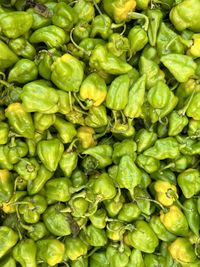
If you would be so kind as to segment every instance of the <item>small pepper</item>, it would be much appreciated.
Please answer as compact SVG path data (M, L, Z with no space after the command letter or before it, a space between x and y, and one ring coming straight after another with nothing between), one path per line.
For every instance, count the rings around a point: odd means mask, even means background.
M118 215L118 219L121 221L127 222L131 222L139 218L140 214L141 214L141 210L140 209L136 203L124 203L123 206Z
M0 203L4 202L8 202L11 198L13 194L14 189L13 187L13 183L12 179L11 174L7 169L1 169L0 172Z
M126 155L128 155L134 159L136 158L136 156L135 152L137 148L136 144L133 140L127 139L126 139L121 142L118 142L114 143L113 148L113 153L112 157L113 161L115 164L119 164L120 160L120 158Z
M114 33L109 36L109 39L107 44L106 44L108 51L115 55L115 56L119 57L123 57L127 54L126 53L130 51L130 46L128 38L127 38L122 35L118 33Z
M8 45L16 55L32 60L33 60L36 54L36 52L35 47L30 44L25 38L21 37L14 39L10 39Z
M104 229L101 229L97 228L91 224L84 230L83 235L84 239L90 246L97 247L105 246L107 242L107 237Z
M138 267L145 267L142 253L140 250L136 249L132 249L128 264L127 263L127 267L133 267L131 266Z
M178 198L177 190L176 186L167 181L165 181L157 180L154 184L153 186L156 193L156 200L162 204L162 205L167 206L171 206Z
M66 237L65 242L65 253L69 259L73 261L78 259L80 257L86 255L88 250L88 246L78 237L75 238L71 237Z
M118 245L111 245L111 244L107 246L106 251L106 256L109 262L111 267L126 267L129 261L129 257L131 253L131 250L128 246L124 245L123 244L123 248L119 248L121 247Z
M61 178L57 178L51 179L48 181L46 183L44 189L45 187L45 196L49 199L50 199L62 202L66 202L70 199L71 195L70 190L70 180L65 177Z
M18 240L18 234L9 227L5 226L0 226L0 255L0 259L13 247L14 247Z
M130 29L130 30L128 34L128 38L130 45L130 50L132 55L133 55L137 52L143 49L148 42L148 37L146 32L141 26L137 25Z
M154 172L158 170L159 170L160 166L160 161L151 156L147 156L143 154L140 154L137 158L136 163L137 161L138 166L143 169L148 173L149 173L149 174Z
M77 16L79 20L84 20L88 22L92 21L95 16L95 9L94 4L89 1L81 0L77 2L76 2L73 8L74 12L75 10L76 16ZM97 1L96 2L97 4Z
M9 126L8 123L4 122L0 122L0 145L3 145L7 143L8 141L9 130Z
M90 127L94 128L98 128L106 126L108 123L108 119L105 106L103 105L99 105L101 106L91 106L89 109L85 118L85 124Z

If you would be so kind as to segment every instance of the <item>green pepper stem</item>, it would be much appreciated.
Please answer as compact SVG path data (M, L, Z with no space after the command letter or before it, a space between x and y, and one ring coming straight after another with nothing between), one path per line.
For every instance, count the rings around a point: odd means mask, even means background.
M117 24L113 23L111 25L111 29L115 29L119 28L123 26L124 28L124 23Z
M73 95L75 99L83 110L88 110L89 108L84 105L80 100L76 94L77 93L73 93Z
M74 41L73 36L73 32L75 28L72 28L70 32L70 39L72 43L77 49L81 51L88 56L90 56L91 53L87 51L81 47Z
M145 15L140 13L134 12L132 12L128 14L128 20L131 19L143 19L145 22L143 26L144 30L147 31L149 26L149 18Z
M178 115L180 116L184 116L193 98L196 91L196 89L195 87L192 93L186 101L186 104L182 109L178 110Z
M93 3L97 11L101 16L102 14L102 13L100 9L95 0L92 0Z
M159 207L160 205L160 207L164 212L165 214L168 210L168 209L162 205L162 204L157 201L153 199L147 198L148 197L137 196L139 197L135 197L136 203L137 201L137 199L141 199L149 201L154 203L158 205Z
M72 152L74 147L75 147L75 143L80 139L76 138L75 139L74 138L67 149L67 152Z

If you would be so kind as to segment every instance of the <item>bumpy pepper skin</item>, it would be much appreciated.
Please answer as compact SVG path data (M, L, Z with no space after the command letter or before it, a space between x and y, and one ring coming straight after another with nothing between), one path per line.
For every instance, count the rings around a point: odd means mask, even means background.
M69 200L71 196L70 191L70 183L69 179L62 177L64 178L57 178L49 180L45 185L45 194L48 199L57 200L55 201L65 202Z
M42 133L43 132L46 130L55 123L56 118L55 114L46 114L38 112L34 112L33 117L34 124L36 131L38 131Z
M53 24L65 30L66 31L70 31L75 23L77 19L76 14L73 8L65 3L66 2L60 2L55 6L53 14L52 19Z
M56 116L56 118L54 124L53 124L58 133L58 137L64 144L66 143L70 143L73 139L76 136L77 132L75 128L74 124Z
M108 245L106 249L106 256L109 262L111 267L116 267L118 266L123 267L127 266L127 265L129 261L129 257L131 253L131 251L129 247L125 245L123 246L123 250L121 251L119 247L114 245Z
M48 239L43 239L39 240L36 242L37 250L37 260L46 262L47 264L51 266L55 266L63 260L65 251L65 247L63 243L56 239L50 238Z
M81 63L78 59L74 57L69 54L64 54L64 55L56 59L54 63L52 65L52 70L51 79L54 84L60 89L67 91L77 92L78 91L83 79L83 73L84 75L83 67Z
M123 206L118 215L118 219L125 222L131 222L137 219L138 219L139 215L141 214L141 210L140 209L136 203L124 203Z
M80 257L86 255L88 250L88 246L78 237L75 238L71 237L66 237L65 242L65 253L70 260L76 260Z
M8 257L2 259L4 260L0 261L1 266L4 267L16 267L16 262L13 258L13 257L10 256Z
M26 230L28 231L27 235L33 240L36 241L43 238L49 234L49 233L44 223L42 222L38 222L30 226L25 226Z
M32 60L33 60L36 54L36 50L35 50L34 46L31 45L25 38L21 37L18 38L9 40L8 46L10 47L15 54L24 58L26 58Z
M106 227L106 223L107 215L106 211L103 209L101 208L99 209L93 214L89 216L89 218L91 222L96 228L103 229Z
M162 205L167 206L171 206L178 198L177 190L176 186L167 181L165 181L157 180L154 184L153 186L156 194L156 200L160 202Z
M188 108L186 112L186 113L188 117L192 117L195 120L200 120L199 104L200 94L200 92L197 92L194 96L190 103Z
M18 240L18 234L9 227L5 226L0 226L0 259L13 247L14 247Z
M22 158L24 159L20 159L20 160L14 167L15 171L19 174L22 179L29 180L33 180L35 179L37 175L37 171L39 170L39 164L35 158Z
M107 93L107 89L105 81L96 73L91 73L84 79L80 87L79 93L80 95L81 100L85 101L89 107L90 106L93 105L93 106L97 106L101 105L104 101L106 97Z
M37 79L38 71L38 70L35 63L32 61L28 59L20 59L10 71L8 75L8 82L17 82L23 84L24 84L33 80Z
M8 141L9 127L8 123L4 122L0 122L0 145L3 145L7 143Z
M139 220L137 221L136 221L134 225L135 225L136 229L128 233L125 237L125 242L126 242L134 248L146 253L153 253L158 245L159 242L157 236L147 222Z
M154 157L143 155L145 154L140 154L137 158L136 163L137 161L138 166L142 168L148 173L152 173L156 171L160 168L160 164L159 160L154 158Z
M189 168L178 175L178 184L180 187L185 198L190 198L192 197L200 191L200 174L198 170L199 169L195 169Z
M137 150L137 146L135 142L134 141L129 139L126 139L120 142L116 142L113 146L113 153L112 157L113 161L115 164L119 164L121 157L125 155L128 155L134 159L135 159L136 156L135 151Z
M0 62L1 66L0 69L1 69L5 70L4 69L9 67L13 65L19 60L17 56L4 42L0 40L0 48L1 52L0 57Z
M148 42L148 37L146 31L140 26L137 25L132 28L131 29L128 34L128 38L130 45L130 50L133 55L137 52L143 49Z
M33 138L34 136L34 127L32 118L30 113L27 112L21 103L13 103L9 105L5 111L5 115L8 119L11 127L13 128L16 133L26 138Z
M131 266L138 267L145 267L142 253L140 250L136 249L132 249L128 264L127 263L127 267L133 267Z
M155 46L156 44L158 31L161 23L162 21L163 15L160 9L148 9L146 12L147 17L148 15L149 21L149 26L147 31L148 35L148 39L151 46Z
M173 7L170 12L170 19L173 24L178 31L182 31L185 29L189 29L195 32L199 32L200 30L199 18L200 4L198 0L186 0L182 1ZM187 15L190 14L190 16Z
M178 115L180 114L176 111L173 111L169 116L169 124L168 135L171 136L175 136L182 132L183 128L187 125L189 121L187 117L188 116L182 115Z
M169 245L168 249L173 259L181 263L181 267L183 263L191 263L190 267L191 266L193 261L194 263L197 258L194 251L193 247L188 238L178 237L174 242ZM185 266L184 264L183 266Z
M92 3L89 1L81 0L79 1L75 4L73 8L79 20L84 20L88 22L92 21L92 20L95 16L95 9L93 3ZM96 2L97 4L97 1Z
M54 139L42 140L37 144L37 152L38 156L46 168L50 171L54 171L56 170L60 159L64 151L64 146L62 142L58 139L56 138L52 138Z
M40 28L33 32L29 39L30 42L33 43L33 44L42 42L46 44L48 46L46 47L54 48L59 48L63 45L68 41L68 36L66 32L62 29L61 28L54 25L49 25L51 26L48 26Z
M107 44L106 44L108 51L114 54L114 55L119 57L122 56L122 57L126 55L130 48L130 46L128 38L127 38L122 35L118 33L114 33L109 36L109 39Z
M176 54L169 54L161 57L161 61L164 65L164 66L168 68L168 69L176 79L179 82L185 82L193 75L194 75L196 68L197 67L195 62L194 62L192 58L186 55Z
M36 243L31 239L21 240L14 248L13 251L13 256L16 261L20 263L22 267L35 267L37 266L36 259L36 254L37 250Z
M137 144L137 149L138 153L140 153L152 146L155 142L157 138L157 134L152 131L149 131L143 128L144 129L140 129L137 133L135 137L135 140Z
M9 12L1 13L0 16L0 24L1 32L6 36L9 38L17 38L22 35L26 33L31 27L33 22L33 18L32 15L26 12L22 11L12 11L14 12Z
M12 197L14 188L13 189L13 184L11 176L11 173L6 169L0 169L0 203L4 202L8 202L11 198Z
M164 213L162 210L160 213L160 219L162 223L163 223L167 230L173 234L177 235L184 236L188 234L188 223L186 218L182 211L177 207L177 206L173 205L169 207L169 209L167 213Z
M85 124L90 127L95 128L99 128L107 125L108 121L108 119L105 106L103 105L101 105L97 107L93 106L89 109L86 117L85 118Z
M59 162L60 169L61 169L64 174L65 177L70 177L73 171L77 166L78 160L78 155L76 151L70 150L68 150L68 149L64 151Z
M102 70L109 74L119 75L122 74L128 73L132 68L132 66L126 62L119 58L114 55L107 50L105 46L99 44L95 46L95 47L91 54L89 61L89 63L90 67L97 70L98 71Z
M113 80L108 90L108 93L106 97L106 105L109 109L118 110L123 110L125 107L128 101L128 93L130 81L128 74L124 74L117 77Z
M51 86L47 81L43 80L37 80L32 82L31 82L24 85L23 89L23 93L21 95L22 103L24 107L27 112L40 112L48 114L56 113L58 109L58 105L57 105L59 98L56 90L53 88Z
M107 238L106 233L104 229L99 229L94 226L91 223L85 230L82 234L85 239L86 242L90 245L95 247L102 246L106 245L107 241Z
M93 37L99 36L103 39L108 39L109 37L112 33L112 20L106 14L96 15L92 22L91 29L90 37L95 38Z
M109 267L110 265L106 257L106 252L104 251L98 251L91 255L89 262L90 266L93 267Z
M57 236L65 236L70 235L72 231L71 230L70 223L68 220L67 214L66 214L60 211L65 208L65 206L61 204L57 204L55 205L49 206L43 214L43 220L49 232Z
M113 19L114 19L115 23L121 23L126 21L128 17L128 14L135 9L136 5L136 1L134 0L124 0L122 1L118 0L106 1L108 0L103 0L103 6L106 13Z

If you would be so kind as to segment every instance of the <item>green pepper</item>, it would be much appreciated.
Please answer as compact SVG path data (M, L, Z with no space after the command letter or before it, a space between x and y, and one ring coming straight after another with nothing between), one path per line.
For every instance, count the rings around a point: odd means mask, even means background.
M55 171L57 168L59 162L64 151L64 146L62 142L57 138L51 138L53 139L42 140L37 143L37 153L39 158L47 169L50 171Z
M13 187L13 183L12 179L11 174L7 169L1 169L0 172L0 203L4 202L8 202L11 198L13 194L14 189Z
M128 102L128 93L130 81L128 74L124 74L119 76L114 79L109 87L107 96L106 97L106 107L113 110L123 110L127 104Z
M88 246L79 238L81 237L74 237L76 238L70 237L66 237L65 242L65 253L70 260L76 260L80 257L86 255L88 250Z
M58 132L58 137L62 142L63 143L70 143L73 139L76 136L77 132L73 124L57 116L56 117L54 124L53 124L55 128Z
M141 182L142 176L141 172L135 164L132 158L128 155L125 155L121 157L117 174L116 180L120 188L123 188L128 189L131 195L134 196L134 188Z
M24 84L33 80L37 80L38 70L34 62L28 59L22 59L18 61L10 71L8 75L8 82L16 82Z
M3 145L7 143L8 141L9 129L9 125L5 122L0 122L0 145Z
M104 80L96 73L91 73L84 79L80 87L79 93L80 97L81 100L86 101L87 105L88 106L92 106L90 105L97 106L101 105L104 101L106 97L107 93L107 88Z
M39 240L36 242L37 250L37 261L40 261L45 262L49 265L52 266L56 266L56 264L61 263L64 257L65 249L65 248L64 244L60 241L54 238L50 238L48 239L43 239Z
M178 31L182 31L185 29L190 29L190 30L195 32L199 32L200 28L199 21L199 16L200 4L198 0L186 0L182 1L173 7L170 11L170 19L172 23ZM188 14L189 12L190 16L188 18Z
M89 202L85 199L86 193L86 191L82 191L80 194L76 194L75 196L70 199L69 204L71 211L72 216L80 218L80 217L84 218L89 206Z
M153 215L150 220L150 222L149 222L151 227L159 239L163 241L170 242L175 240L176 239L176 235L175 235L168 231L162 223L159 216L155 215Z
M37 174L38 171L40 166L39 165L38 161L34 158L21 158L19 162L14 166L14 170L19 174L22 179L29 180L34 180L36 178Z
M106 249L106 256L110 264L110 267L126 267L129 261L129 257L131 253L131 251L129 247L125 245L123 245L123 248L120 248L119 245L108 245Z
M0 226L0 255L0 259L13 247L14 247L18 240L18 234L9 227L5 226Z
M198 93L195 93L193 98L192 99L186 112L186 113L188 117L192 117L195 120L200 120L199 104L200 94L200 92L196 92Z
M70 222L68 219L68 218L67 214L63 213L62 210L63 209L65 208L65 205L61 204L57 204L49 206L43 214L43 220L49 232L57 236L65 236L70 235L72 231L71 228Z
M194 199L191 198L186 200L183 203L184 208L184 213L187 219L188 223L189 226L193 233L197 236L199 236L200 222L200 220L197 208L197 201Z
M190 168L180 173L177 178L178 182L178 184L180 187L185 198L190 198L192 197L200 191L200 184L199 177L200 175L198 169L197 169Z
M13 165L10 161L9 156L9 147L6 145L1 145L0 148L0 168L5 169L11 170L13 169Z
M142 212L142 213L146 215L150 215L154 212L155 208L155 207L150 200L151 197L148 192L147 189L143 189L139 186L136 186L134 190L134 198L138 206Z
M107 44L106 44L108 51L112 53L113 54L118 57L122 57L126 56L126 53L130 51L130 46L128 38L127 38L122 35L118 33L114 33L109 36L109 39Z
M168 135L171 136L175 136L182 132L183 128L187 125L189 120L188 119L185 115L179 115L179 112L175 111L173 111L169 116L169 124Z
M144 100L145 91L146 75L142 75L132 86L129 91L128 102L124 110L124 115L129 118L136 118L140 116L141 114L141 108L143 104Z
M158 265L158 266L162 267L166 267L166 260L164 256L160 255L150 254L146 254L144 257L144 262L145 266L153 267Z
M109 267L110 265L106 256L106 252L104 251L100 251L93 253L89 258L89 263L90 265L88 266L95 267Z
M27 234L32 240L36 241L43 238L49 234L49 233L44 223L42 222L38 222L31 225L32 226L28 225L23 225L23 227L27 230Z
M24 107L21 103L13 103L9 105L5 111L5 116L8 118L10 126L13 128L16 133L26 138L33 138L34 136L34 127L32 118L30 113L26 112L25 108Z
M35 267L37 266L36 259L36 254L37 250L36 243L31 239L25 239L27 240L23 240L18 243L17 244L14 248L12 253L15 260L20 263L22 267L26 267L30 266L31 267Z
M24 11L12 11L14 12L9 12L1 13L0 16L0 23L1 33L3 33L6 37L11 38L17 38L29 31L29 30L31 27L33 22L33 18L32 15Z
M45 211L47 207L47 203L45 198L42 196L38 194L37 194L33 196L28 196L22 199L22 204L19 205L19 212L22 216L25 222L30 223L36 223L39 221L40 217L41 214Z
M88 22L92 21L92 20L95 16L95 9L93 3L92 3L89 1L81 0L77 2L76 3L73 8L74 12L75 10L76 16L77 16L79 20L84 20Z
M88 258L83 256L83 257L78 258L77 260L71 261L70 260L71 267L88 267Z
M94 147L89 148L86 150L85 150L82 152L83 154L92 156L96 161L97 167L99 168L103 168L111 164L112 162L112 147L110 145L102 144L103 145L98 145Z
M43 187L48 180L52 177L54 173L50 171L42 164L41 163L39 170L38 170L36 178L34 180L30 180L28 181L27 190L29 195L34 195L38 193Z
M16 55L32 60L33 60L36 54L36 52L35 47L30 44L25 38L21 37L14 39L10 39L8 45Z
M8 256L10 257L2 258L4 259L0 261L1 266L4 267L16 267L16 262L13 258L12 256Z
M148 10L144 13L148 16L149 20L149 26L147 31L148 35L148 39L151 46L155 46L156 44L158 31L163 18L163 15L160 9L146 9Z
M80 234L82 234L84 239L90 246L97 247L105 246L107 242L107 238L106 233L104 229L101 229L97 228L91 224L88 226L87 226L85 230Z
M75 23L76 25L77 16L76 18L76 13L73 8L68 5L64 2L60 2L58 3L57 3L54 9L54 13L52 17L52 23L57 26L65 30L66 31L70 31L72 28Z
M82 127L79 127L77 132L77 136L79 140L80 146L81 148L86 149L90 147L92 147L96 145L95 136L95 132L93 128L85 126L80 126Z
M126 21L129 15L130 12L135 10L136 5L136 1L134 0L125 0L121 1L117 0L107 1L109 0L103 0L103 7L106 13L117 23L121 23Z
M96 69L98 71L102 70L106 72L107 73L117 75L128 73L132 68L131 65L119 58L114 55L107 50L106 47L100 44L96 45L92 52L89 60L89 64L92 69Z
M192 264L197 259L192 245L188 239L187 238L179 237L174 241L174 242L169 245L168 249L173 259L181 263L181 267L186 265L182 265L182 264L187 263ZM191 264L190 266L192 266Z
M38 112L34 112L33 117L34 124L36 131L38 131L42 133L43 132L46 130L55 123L56 118L55 114L46 114Z
M158 170L159 170L160 166L160 161L157 159L151 156L147 156L143 154L140 154L137 158L136 163L137 161L138 166L143 169L148 173L149 173L149 174L154 172Z
M155 142L157 138L157 134L152 131L149 131L143 128L144 129L140 129L137 133L135 137L135 138L137 145L137 149L138 153L140 153L147 149L153 145L154 145Z
M95 128L99 128L107 125L108 121L108 119L105 106L103 105L99 105L101 106L91 106L89 109L85 118L85 124L90 127Z
M107 215L105 210L100 208L101 209L99 209L93 214L89 216L89 218L93 226L97 227L95 228L104 229L106 227L106 223Z
M30 43L34 43L33 44L42 42L46 44L47 47L54 48L59 48L67 42L69 37L65 31L59 27L54 25L50 25L50 26L43 27L38 29L33 32L29 39Z
M135 222L134 227L135 225L135 230L128 232L125 237L125 242L126 242L132 247L146 253L153 253L158 245L159 242L157 236L147 222L139 220Z
M56 89L52 88L48 81L42 80L35 80L37 81L30 82L24 85L22 94L21 95L22 103L24 107L27 112L40 112L48 114L51 114L57 112L58 108L58 104L59 98Z
M91 30L91 26L88 22L84 20L80 20L74 27L73 33L74 37L74 39L79 41L79 43L82 39L83 40L87 38L89 38Z
M138 267L145 267L144 264L143 255L142 257L142 252L140 250L136 249L132 249L129 261L127 265L127 267L133 267L131 266Z
M189 119L188 128L187 134L190 136L194 135L195 137L195 135L198 136L200 132L200 121L192 119Z
M116 194L114 198L110 200L106 200L103 202L106 210L108 214L110 217L114 217L117 216L122 208L125 201L124 197L123 197L120 192L120 194Z
M112 30L112 21L109 16L108 16L105 14L101 14L96 16L95 16L93 20L92 19L91 30L90 37L95 38L93 37L99 36L103 39L108 39L110 35L111 35L113 31Z
M7 202L2 203L2 208L3 212L7 214L16 213L16 205L13 205L13 203L17 202L23 197L27 194L26 191L15 191L9 201Z
M194 75L196 68L196 64L191 57L190 57L186 55L174 54L173 53L166 55L162 56L160 60L164 65L172 74L178 82L185 82L193 75Z
M0 56L1 70L9 67L13 65L19 60L17 56L4 42L0 40L0 48L2 52Z
M70 91L76 92L78 91L83 79L83 73L84 75L83 67L82 63L76 58L66 53L60 57L55 60L51 67L52 71L51 78L52 82L60 89L64 90L65 91L72 92Z
M118 215L118 219L125 222L131 222L139 218L140 214L141 214L141 210L140 209L136 203L124 203L123 206Z
M47 6L48 5L43 5L42 8L44 9L44 13L43 10L42 10L38 12L36 8L29 8L25 11L34 17L33 18L33 22L31 28L34 30L36 30L43 27L47 26L51 24L51 19L52 13Z
M128 34L128 38L130 45L130 50L132 55L133 55L137 52L143 49L148 42L148 37L146 32L141 26L137 25L130 29L130 30Z
M45 185L45 194L48 199L57 200L55 201L65 202L69 200L71 196L70 189L70 180L65 177L66 178L55 178L48 181L47 182Z
M136 156L135 152L137 148L136 144L133 140L127 139L126 139L121 142L118 142L114 143L113 148L113 153L112 157L113 161L115 164L119 164L120 158L123 156L128 155L134 159Z
M169 209L165 214L164 211L162 211L160 213L160 219L161 221L168 231L175 235L184 236L188 234L188 223L186 218L182 211L177 207L177 206L173 205L169 207Z
M167 137L167 138L158 139L152 147L148 149L144 152L144 155L153 157L160 160L168 158L176 159L179 154L179 145L175 138L171 137Z

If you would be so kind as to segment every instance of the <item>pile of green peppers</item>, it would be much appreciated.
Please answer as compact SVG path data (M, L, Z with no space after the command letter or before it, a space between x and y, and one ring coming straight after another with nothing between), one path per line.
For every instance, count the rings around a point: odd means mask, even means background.
M0 0L0 267L7 267L65 267L200 267L200 260L200 125L200 0L18 0Z

